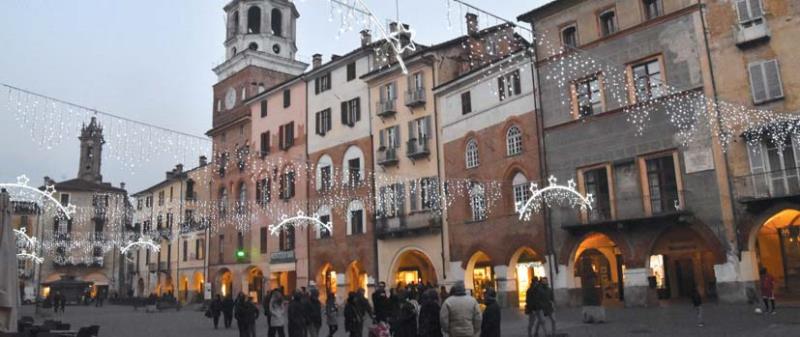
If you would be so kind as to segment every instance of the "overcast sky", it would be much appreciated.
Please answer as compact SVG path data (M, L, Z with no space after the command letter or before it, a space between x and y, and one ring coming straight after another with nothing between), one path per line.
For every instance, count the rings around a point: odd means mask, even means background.
M5 0L0 4L0 83L8 84L131 118L198 135L204 134L211 126L212 86L217 80L210 68L223 60L224 17L222 8L229 0L143 0L119 1L97 0ZM18 174L26 174L38 185L46 174L58 181L76 177L78 166L78 135L63 135L68 141L50 150L41 149L31 140L27 131L19 127L4 103L0 105L0 157L0 182L12 182ZM339 20L329 21L331 10L327 0L295 0L301 16L298 22L298 52L300 60L310 63L311 54L322 53L327 60L330 54L343 54L358 46L358 28L338 35ZM452 29L448 29L446 0L400 0L399 18L412 26L420 43L437 43L462 33L464 11L455 4L451 7ZM104 155L103 173L105 180L114 183L127 182L129 192L135 192L163 179L163 172L174 166L174 159L157 159L133 173ZM518 15L546 2L542 0L469 0L473 4L513 20ZM391 0L364 0L384 22L396 18L395 2ZM481 26L498 23L481 16ZM3 89L0 99L5 100L7 95ZM197 163L185 163L190 168Z

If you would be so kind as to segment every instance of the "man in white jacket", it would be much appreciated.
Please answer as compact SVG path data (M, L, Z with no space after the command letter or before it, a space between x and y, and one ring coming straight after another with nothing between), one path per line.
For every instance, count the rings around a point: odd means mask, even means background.
M481 321L481 311L478 303L471 295L467 295L463 283L457 283L451 289L450 295L442 305L440 312L440 322L443 333L447 336L452 337L476 337L480 335Z

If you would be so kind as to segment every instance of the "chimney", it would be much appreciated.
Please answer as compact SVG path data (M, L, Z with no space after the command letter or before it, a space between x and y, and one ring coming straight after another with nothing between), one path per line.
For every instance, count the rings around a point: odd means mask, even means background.
M341 57L340 55L332 54L331 57L331 61L334 61L340 58Z
M390 33L393 33L397 31L398 29L398 23L396 22L391 22L389 25L389 29Z
M126 186L126 183L124 182L120 182L120 188L124 190Z
M171 179L174 177L174 170L170 171L167 171L166 174L166 180L170 180Z
M208 164L207 157L203 155L202 154L199 158L199 166L202 167L206 166Z
M465 17L466 18L466 22L467 30L468 35L473 35L477 34L478 30L478 17L476 14L472 13L467 13Z
M372 41L372 37L369 29L365 29L360 32L361 36L361 46L364 47L368 46Z
M49 176L45 176L43 180L44 180L44 185L46 188L46 186L51 184L51 178Z
M183 168L184 168L183 164L177 164L175 169L176 173L181 173L183 172Z
M322 55L318 53L312 56L312 64L313 68L311 69L315 69L320 67L322 63Z

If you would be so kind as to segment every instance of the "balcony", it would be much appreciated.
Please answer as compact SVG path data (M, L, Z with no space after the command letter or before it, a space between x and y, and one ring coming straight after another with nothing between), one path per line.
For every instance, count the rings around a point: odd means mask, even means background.
M405 214L393 217L377 217L377 230L378 238L383 240L424 235L428 234L439 233L442 227L442 219L441 215L431 212L417 212L409 215Z
M574 221L566 220L562 223L562 228L572 231L588 231L603 228L620 228L643 225L650 226L686 221L691 216L691 212L687 211L685 204L684 191L674 189L645 199L639 192L616 197L611 201L608 195L594 195L595 202L590 210L574 212L577 216Z
M159 261L158 264L158 271L161 272L169 272L170 270L170 264L166 261Z
M383 149L379 149L377 156L378 157L377 161L379 165L386 167L387 166L393 166L397 165L399 160L397 154L397 148L385 148Z
M396 112L396 99L387 99L389 100L377 102L376 107L376 113L378 116L383 118L393 116Z
M274 252L270 254L270 263L273 264L288 263L292 263L296 261L295 254L294 250L287 250L285 251L280 251Z
M415 88L417 89L407 91L406 94L405 105L409 107L413 107L423 105L426 103L426 94L424 88Z
M779 170L768 172L756 173L740 176L734 178L734 188L736 199L742 203L747 203L800 197L800 168L795 167L783 170Z
M427 157L430 155L429 143L427 137L422 137L417 139L411 138L407 143L407 157L413 159L417 159Z
M771 33L766 21L763 17L743 24L736 25L734 35L736 45L740 48L744 48L752 44L769 39L771 35Z

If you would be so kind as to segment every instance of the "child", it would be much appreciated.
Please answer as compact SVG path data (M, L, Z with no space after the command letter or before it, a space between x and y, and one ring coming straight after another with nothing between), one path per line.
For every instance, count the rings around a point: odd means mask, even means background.
M335 294L328 292L327 297L325 308L325 315L327 323L329 327L329 332L328 336L333 337L335 333L338 329L338 323L337 319L338 313L338 308L336 304Z
M775 282L773 277L767 272L766 268L761 268L760 270L761 292L764 305L764 314L768 313L775 314L774 282Z
M697 319L697 326L699 327L703 327L704 325L703 320L702 299L697 288L698 287L694 287L692 291L691 298L696 311Z

